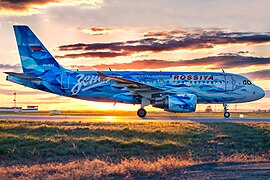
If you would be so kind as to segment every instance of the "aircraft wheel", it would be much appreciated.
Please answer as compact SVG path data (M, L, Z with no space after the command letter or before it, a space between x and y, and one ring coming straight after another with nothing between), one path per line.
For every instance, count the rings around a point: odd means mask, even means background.
M145 109L144 108L140 108L137 112L137 115L142 118L146 116L147 113Z
M229 118L230 117L230 113L229 112L225 112L224 115L225 118Z

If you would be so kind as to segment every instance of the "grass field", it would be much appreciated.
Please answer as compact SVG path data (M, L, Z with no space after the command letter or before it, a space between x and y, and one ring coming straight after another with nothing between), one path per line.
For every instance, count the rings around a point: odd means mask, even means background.
M135 174L146 173L163 173L175 171L180 168L196 164L215 162L227 162L270 161L270 123L210 123L168 122L90 122L37 122L7 121L1 120L0 125L0 178L45 178L54 178L58 179L67 178L76 178L128 177Z

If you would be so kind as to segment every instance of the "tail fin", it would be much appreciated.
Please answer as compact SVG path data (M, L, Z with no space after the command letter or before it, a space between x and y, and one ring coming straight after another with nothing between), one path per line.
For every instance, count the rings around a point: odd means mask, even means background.
M35 35L28 26L19 26L15 25L14 28L18 49L24 74L30 75L33 76L38 76L48 70L61 72L63 69L53 57L45 47Z

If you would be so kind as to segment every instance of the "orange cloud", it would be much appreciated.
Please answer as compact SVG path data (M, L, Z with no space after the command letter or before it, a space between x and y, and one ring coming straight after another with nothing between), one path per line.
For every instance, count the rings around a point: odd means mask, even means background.
M81 32L93 35L97 35L112 34L118 33L124 30L123 28L111 27L93 27L91 28L79 28L79 29Z
M2 0L1 3L1 12L2 16L6 17L9 16L22 16L35 14L40 13L41 9L43 9L49 6L68 6L85 5L92 6L90 7L96 8L100 7L103 2L103 0L79 0L75 1L69 0L19 0L21 1L15 0Z
M50 3L59 1L57 0L23 0L19 1L7 0L2 0L1 4L1 8L4 9L9 10L20 11L29 10L31 7L39 5L43 5Z
M155 32L151 31L146 33L144 36L145 37L159 37L166 36L164 37L168 36L171 36L176 34L180 35L181 34L187 34L188 32L189 31L181 30L174 30L172 31L161 31Z
M107 28L93 27L95 28L81 29L80 30L80 31L88 34L97 35L101 35L109 33L111 30L112 32L112 28Z

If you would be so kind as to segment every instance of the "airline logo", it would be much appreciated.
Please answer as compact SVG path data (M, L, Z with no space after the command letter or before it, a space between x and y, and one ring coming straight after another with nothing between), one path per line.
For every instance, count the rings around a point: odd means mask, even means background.
M173 80L212 80L214 79L213 75L174 75L173 78Z
M72 95L74 95L78 94L81 90L84 91L85 91L94 87L94 86L91 85L99 82L100 82L100 76L93 75L89 75L85 76L84 74L79 74L76 76L77 80L77 84L75 84L71 90Z
M40 51L44 50L42 46L34 44L29 44L30 49L33 51Z

